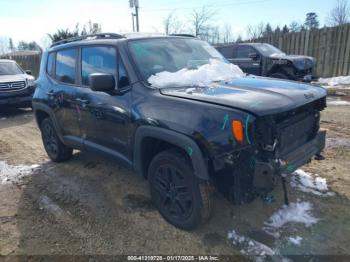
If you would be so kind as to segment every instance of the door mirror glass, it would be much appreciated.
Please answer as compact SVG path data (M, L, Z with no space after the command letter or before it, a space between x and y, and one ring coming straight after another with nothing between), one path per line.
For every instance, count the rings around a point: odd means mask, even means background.
M89 87L94 91L99 91L104 92L113 91L115 88L115 78L113 74L105 73L94 73L89 75Z
M31 70L26 70L25 73L29 75L33 75L32 74Z
M255 53L249 53L248 58L251 58L253 60L258 60L260 58L259 54Z

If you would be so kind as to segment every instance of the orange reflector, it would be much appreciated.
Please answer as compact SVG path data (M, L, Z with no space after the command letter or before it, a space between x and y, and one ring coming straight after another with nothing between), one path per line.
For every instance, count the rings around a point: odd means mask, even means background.
M241 143L243 142L244 134L243 130L243 126L242 122L237 120L233 120L232 123L232 131L233 135L237 142Z

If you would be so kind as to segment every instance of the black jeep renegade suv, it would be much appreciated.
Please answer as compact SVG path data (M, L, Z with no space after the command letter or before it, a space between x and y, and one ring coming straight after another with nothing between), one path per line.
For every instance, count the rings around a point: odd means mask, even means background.
M208 218L212 205L210 196L215 188L236 203L243 203L272 189L281 174L289 174L321 152L325 144L325 132L319 130L320 113L326 106L326 91L319 87L290 81L244 76L227 81L215 81L206 86L154 88L147 80L161 71L176 72L185 68L196 63L204 65L214 58L227 63L214 48L195 38L180 36L132 36L112 34L98 34L54 43L43 55L39 77L33 100L33 106L37 122L41 130L44 146L50 158L57 163L71 158L73 149L85 150L107 155L125 164L149 180L152 199L162 216L173 225L185 229L192 229L203 219Z

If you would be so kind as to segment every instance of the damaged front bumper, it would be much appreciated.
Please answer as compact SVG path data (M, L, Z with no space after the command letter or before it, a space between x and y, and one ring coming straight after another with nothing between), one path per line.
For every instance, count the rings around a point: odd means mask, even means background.
M284 155L277 159L266 161L255 161L254 168L254 172L253 187L266 190L271 190L274 186L277 176L283 174L289 174L293 172L298 168L303 165L311 161L312 157L321 152L325 147L326 131L319 131L314 138L295 150Z

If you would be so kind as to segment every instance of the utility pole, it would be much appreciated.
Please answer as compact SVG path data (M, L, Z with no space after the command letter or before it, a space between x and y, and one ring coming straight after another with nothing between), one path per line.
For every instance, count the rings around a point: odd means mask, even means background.
M130 8L135 8L135 13L132 12L132 17L133 31L135 31L135 19L136 21L136 32L139 32L139 0L129 0Z

